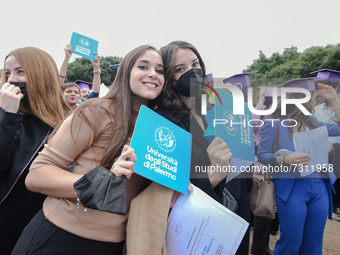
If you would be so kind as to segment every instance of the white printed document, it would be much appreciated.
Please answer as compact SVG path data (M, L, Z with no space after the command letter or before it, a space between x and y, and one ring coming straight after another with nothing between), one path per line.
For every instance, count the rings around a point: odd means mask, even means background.
M210 197L201 190L193 185L194 189L189 195L181 195L171 212L168 222L166 237L166 250L168 255L230 255L234 255L238 248L249 225L246 221Z
M305 154L309 154L312 158L312 159L309 165L301 171L301 176L306 176L318 170L320 171L323 168L328 168L328 154L329 150L328 143L328 131L326 126L324 126L305 132L294 132L293 135L295 149L298 155Z

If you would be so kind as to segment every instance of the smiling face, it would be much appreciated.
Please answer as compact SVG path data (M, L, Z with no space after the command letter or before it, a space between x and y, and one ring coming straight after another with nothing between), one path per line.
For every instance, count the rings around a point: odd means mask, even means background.
M193 68L197 69L201 68L198 57L196 55L191 49L183 48L177 50L176 54L175 71L173 79L177 81L180 77L180 76Z
M24 71L21 65L16 58L12 55L11 55L5 60L6 70L7 82L26 82L26 78L24 72Z
M130 86L132 93L142 98L150 100L155 99L160 93L163 87L164 83L164 74L163 61L160 55L156 51L149 49L144 52L136 61L134 65L131 70L130 77Z
M80 97L79 88L75 86L71 86L66 88L63 94L64 99L67 104L72 107L76 105L79 101Z

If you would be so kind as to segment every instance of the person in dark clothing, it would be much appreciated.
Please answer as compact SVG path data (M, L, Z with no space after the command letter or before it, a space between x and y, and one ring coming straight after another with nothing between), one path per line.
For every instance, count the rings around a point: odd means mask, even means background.
M0 254L10 254L22 231L31 219L42 207L43 201L47 196L27 190L24 182L30 165L43 147L45 139L64 117L66 111L70 110L63 99L59 84L59 80L57 67L52 57L42 50L32 47L15 49L6 56L0 86L0 151L1 155L0 168Z
M157 113L168 119L184 129L191 132L193 136L192 146L191 169L191 182L217 201L222 202L222 193L227 173L209 173L196 170L196 166L206 169L212 166L228 166L232 155L226 143L221 138L215 138L211 144L203 137L207 124L205 118L200 114L199 97L199 93L190 94L190 78L196 78L198 82L203 82L205 75L205 65L199 53L195 47L189 43L182 41L174 41L163 47L160 50L163 56L166 80L164 89L158 99L158 106ZM197 83L193 86L197 87Z

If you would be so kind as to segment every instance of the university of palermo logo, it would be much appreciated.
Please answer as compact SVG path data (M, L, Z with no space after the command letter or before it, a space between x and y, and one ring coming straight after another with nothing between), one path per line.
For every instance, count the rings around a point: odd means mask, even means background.
M223 116L223 120L224 119L228 120L228 123L223 125L226 131L229 135L234 136L239 133L240 125L230 125L230 124L232 120L232 124L233 123L237 122L237 120L234 115L233 115L231 111L226 111Z
M173 133L169 128L165 127L158 127L155 132L154 137L156 142L160 149L167 152L172 152L176 147L176 139Z
M90 45L90 44L89 40L85 39L86 38L81 38L79 41L80 44L85 47L89 47Z

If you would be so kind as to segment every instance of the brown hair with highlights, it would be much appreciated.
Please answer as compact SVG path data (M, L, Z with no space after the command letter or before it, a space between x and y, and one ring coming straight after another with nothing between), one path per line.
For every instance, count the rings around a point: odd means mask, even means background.
M37 117L45 123L53 128L57 126L63 119L66 111L69 111L70 109L65 102L60 88L58 70L55 61L49 54L42 50L34 47L26 47L22 48L19 48L12 51L6 56L5 60L10 56L14 56L21 65L23 69L26 80L26 86L30 109L24 108L22 100L19 109L20 112L32 114ZM7 82L6 69L6 65L5 63L1 79L3 83Z

